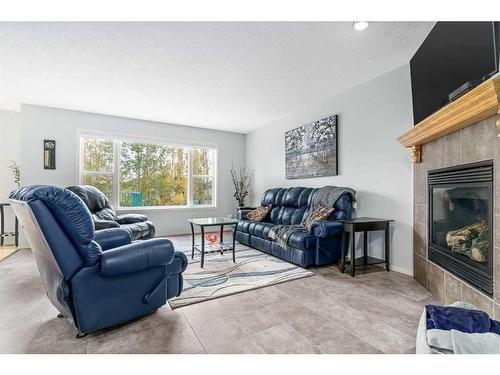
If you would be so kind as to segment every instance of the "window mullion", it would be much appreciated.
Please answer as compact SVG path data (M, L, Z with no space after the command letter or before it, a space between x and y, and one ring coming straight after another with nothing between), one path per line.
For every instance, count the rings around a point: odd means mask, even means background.
M120 146L121 142L117 140L113 140L113 179L112 183L113 197L113 203L112 201L114 207L119 208L120 204L119 194L120 194L119 182L120 156L119 158Z
M192 198L193 191L193 175L192 154L192 149L188 147L188 171L187 176L188 180L187 187L187 205L192 207L193 203L193 196Z

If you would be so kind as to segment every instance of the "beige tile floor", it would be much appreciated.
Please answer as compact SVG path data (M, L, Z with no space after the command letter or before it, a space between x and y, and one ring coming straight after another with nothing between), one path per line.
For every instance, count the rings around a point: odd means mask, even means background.
M423 307L426 303L435 302L432 295L407 275L376 269L362 273L354 278L340 273L335 265L313 269L315 276L217 299L172 310L167 305L153 314L124 326L88 335L81 339L75 339L75 330L66 320L56 318L57 312L46 298L31 251L21 250L0 263L0 353L410 353L414 352L417 323ZM189 248L190 236L170 237L177 248Z

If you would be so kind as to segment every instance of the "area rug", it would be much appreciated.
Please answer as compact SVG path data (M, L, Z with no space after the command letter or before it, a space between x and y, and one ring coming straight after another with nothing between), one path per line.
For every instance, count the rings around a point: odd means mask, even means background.
M225 251L223 255L216 253L206 254L204 268L200 268L200 254L195 252L195 258L191 260L191 250L182 250L190 260L188 266L183 274L184 278L183 291L180 296L169 300L172 309L229 295L272 285L313 275L313 273L304 269L272 256L240 244L236 244L236 263L232 263L232 251Z

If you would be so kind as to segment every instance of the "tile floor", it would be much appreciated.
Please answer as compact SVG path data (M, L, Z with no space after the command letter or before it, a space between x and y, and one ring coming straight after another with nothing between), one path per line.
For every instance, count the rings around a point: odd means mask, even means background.
M17 251L17 247L14 246L14 245L11 245L7 246L0 246L0 261L6 258L11 255L15 252Z
M315 276L171 310L168 304L153 314L124 326L88 335L81 339L75 339L75 330L66 320L56 318L57 312L46 297L30 250L21 250L15 254L0 262L0 353L410 353L414 352L417 323L424 305L435 301L431 294L410 277L396 272L373 269L358 275L354 278L339 272L336 266L313 269ZM190 246L190 236L171 237L177 248Z

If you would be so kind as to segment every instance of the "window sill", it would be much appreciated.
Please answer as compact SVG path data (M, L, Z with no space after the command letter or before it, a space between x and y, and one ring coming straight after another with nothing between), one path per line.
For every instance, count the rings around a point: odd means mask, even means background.
M152 206L138 207L122 207L115 210L117 213L138 212L136 211L146 212L169 211L191 211L208 210L212 210L218 207L214 205L207 205L205 206L162 206L156 207Z

